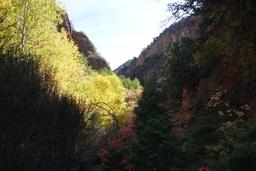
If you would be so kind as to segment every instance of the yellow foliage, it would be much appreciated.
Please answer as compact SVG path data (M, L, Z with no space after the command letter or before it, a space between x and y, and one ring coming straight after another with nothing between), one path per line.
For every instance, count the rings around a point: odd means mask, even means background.
M125 90L119 78L114 74L104 75L94 72L94 73L88 76L87 75L87 79L84 84L84 96L86 96L89 101L89 103L96 103L100 105L96 109L96 111L103 114L104 117L101 117L101 123L104 125L108 125L112 122L111 120L113 119L109 112L113 112L111 113L117 116L115 117L121 118L126 112L125 94ZM101 106L106 109L101 108ZM107 109L108 111L104 110Z
M119 78L114 74L101 74L94 71L89 68L86 63L85 57L79 53L77 48L74 43L67 38L67 34L63 29L60 33L57 29L58 18L60 18L61 10L56 4L55 0L13 0L11 5L4 9L7 14L5 17L5 22L0 23L0 34L1 38L0 43L6 50L13 47L21 47L22 42L24 45L24 49L23 53L30 53L41 60L41 70L49 69L54 72L52 74L58 89L59 95L66 95L76 100L80 104L81 108L86 108L92 104L92 110L89 112L99 114L99 120L102 125L112 124L114 115L118 118L123 118L126 111L125 96L125 90ZM23 15L24 4L29 3L27 16ZM26 37L24 43L22 37L22 33ZM13 26L7 27L8 24ZM28 20L24 23L24 19ZM26 24L25 28L22 24Z
M0 0L0 5L6 5L8 2L8 0Z

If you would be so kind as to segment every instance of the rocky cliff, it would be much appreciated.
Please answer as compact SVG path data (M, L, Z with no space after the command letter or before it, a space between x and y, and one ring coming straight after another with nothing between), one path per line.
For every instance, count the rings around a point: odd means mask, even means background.
M138 58L134 58L128 61L116 69L114 71L118 74L122 75L126 77L134 78L136 77L143 83L155 77L159 74L161 66L163 59L163 55L166 51L170 43L175 41L179 38L184 37L189 37L193 38L197 35L198 27L199 21L200 23L200 18L198 17L191 16L180 21L172 25L168 28L163 31L158 37L154 38L153 42L145 49L141 53Z
M78 46L78 50L87 57L88 63L88 65L92 67L93 69L98 70L105 68L110 69L109 65L108 64L104 58L100 56L96 49L94 45L86 35L85 33L76 31L73 27L67 14L66 14L61 18L63 18L63 22L59 27L59 29L63 28L67 31L68 37L69 39L73 40L76 45Z

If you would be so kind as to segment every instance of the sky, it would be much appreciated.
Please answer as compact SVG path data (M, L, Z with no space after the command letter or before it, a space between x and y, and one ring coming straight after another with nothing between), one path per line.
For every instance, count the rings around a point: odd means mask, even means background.
M72 23L74 27L77 31L83 31L89 38L95 46L97 50L107 61L113 70L128 60L139 55L143 48L144 48L152 42L153 38L158 36L168 25L164 25L163 21L170 17L170 12L167 11L167 4L171 2L171 0L61 0L64 6L67 10Z

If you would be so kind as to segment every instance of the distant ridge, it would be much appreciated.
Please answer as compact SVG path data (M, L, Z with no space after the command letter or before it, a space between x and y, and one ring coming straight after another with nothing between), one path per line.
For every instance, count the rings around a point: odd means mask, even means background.
M198 26L200 21L200 17L191 16L186 18L185 18L178 22L173 24L162 32L158 37L154 38L153 42L145 49L141 53L138 58L134 58L126 62L113 71L117 73L117 74L122 75L126 77L133 78L137 78L143 83L153 78L158 76L159 74L163 59L163 55L166 51L170 43L173 42L182 37L188 37L193 38L198 35Z
M98 70L105 68L109 69L110 71L110 68L108 64L104 58L100 56L96 49L94 45L86 35L85 33L76 31L73 27L67 14L66 14L62 16L63 20L63 22L59 27L59 29L63 28L67 31L68 37L68 38L73 40L78 47L78 50L87 57L88 63L88 65L92 67L93 69Z

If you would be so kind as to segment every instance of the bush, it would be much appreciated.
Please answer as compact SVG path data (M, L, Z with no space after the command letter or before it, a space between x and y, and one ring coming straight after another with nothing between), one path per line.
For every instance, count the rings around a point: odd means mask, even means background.
M71 99L65 96L59 97L56 90L54 81L52 80L51 75L47 70L39 70L39 63L30 56L16 58L12 55L0 55L0 139L1 143L0 148L0 170L48 170L65 169L70 170L74 168L75 162L84 150L81 146L87 144L85 136L89 133L89 126L85 127L83 112L78 108L76 103Z
M122 83L125 88L130 90L131 89L137 89L141 88L141 86L140 82L136 77L135 79L125 78L124 76L120 76L120 78L122 82Z

